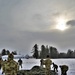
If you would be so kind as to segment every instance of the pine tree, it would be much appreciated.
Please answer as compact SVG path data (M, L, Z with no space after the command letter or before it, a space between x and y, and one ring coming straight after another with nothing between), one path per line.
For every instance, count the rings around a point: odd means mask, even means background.
M38 50L38 45L36 43L33 48L33 57L37 59L39 57Z

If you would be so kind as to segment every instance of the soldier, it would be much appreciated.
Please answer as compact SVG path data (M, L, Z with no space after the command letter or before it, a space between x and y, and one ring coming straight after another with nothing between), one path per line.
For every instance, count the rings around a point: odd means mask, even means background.
M43 67L43 61L45 60L41 59L40 61L40 65L42 69Z
M53 64L54 72L58 72L58 65L55 64L55 63L51 63Z
M12 59L14 58L13 54L9 54L8 57L8 59L4 62L3 67L3 71L5 74L6 75L17 75L18 69L19 71L18 63Z
M61 75L67 75L67 73L68 69L69 69L67 65L61 65L59 66L61 70Z
M21 66L22 69L22 65L23 61L21 59L21 57L18 61L20 67Z
M3 60L2 65L2 73L3 75L5 69L4 66L5 62L6 64L6 60L7 59Z
M2 59L1 57L0 59L0 71L1 69L3 60Z
M51 66L52 62L49 57L49 56L48 54L46 60L44 60L45 70L45 75L50 75Z

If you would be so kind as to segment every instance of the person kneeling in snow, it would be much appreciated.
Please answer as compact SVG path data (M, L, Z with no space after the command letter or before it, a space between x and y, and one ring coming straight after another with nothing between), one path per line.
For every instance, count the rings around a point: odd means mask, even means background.
M61 75L67 75L67 72L69 68L67 65L61 65L59 66L61 70Z

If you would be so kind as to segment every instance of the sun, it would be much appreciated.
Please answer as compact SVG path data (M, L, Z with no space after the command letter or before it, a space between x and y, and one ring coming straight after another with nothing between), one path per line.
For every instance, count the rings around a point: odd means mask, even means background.
M67 29L68 27L66 24L67 20L65 18L61 17L59 18L57 18L56 21L56 29L63 31Z

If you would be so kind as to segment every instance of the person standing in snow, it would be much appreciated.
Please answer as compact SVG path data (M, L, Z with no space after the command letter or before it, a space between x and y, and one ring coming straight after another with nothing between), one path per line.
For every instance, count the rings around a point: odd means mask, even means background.
M19 67L20 65L22 69L22 65L23 61L22 62L21 57L18 61Z
M5 74L6 75L17 75L17 73L19 69L18 63L14 60L14 57L12 53L11 52L8 56L8 58L5 62L3 66L3 71Z

